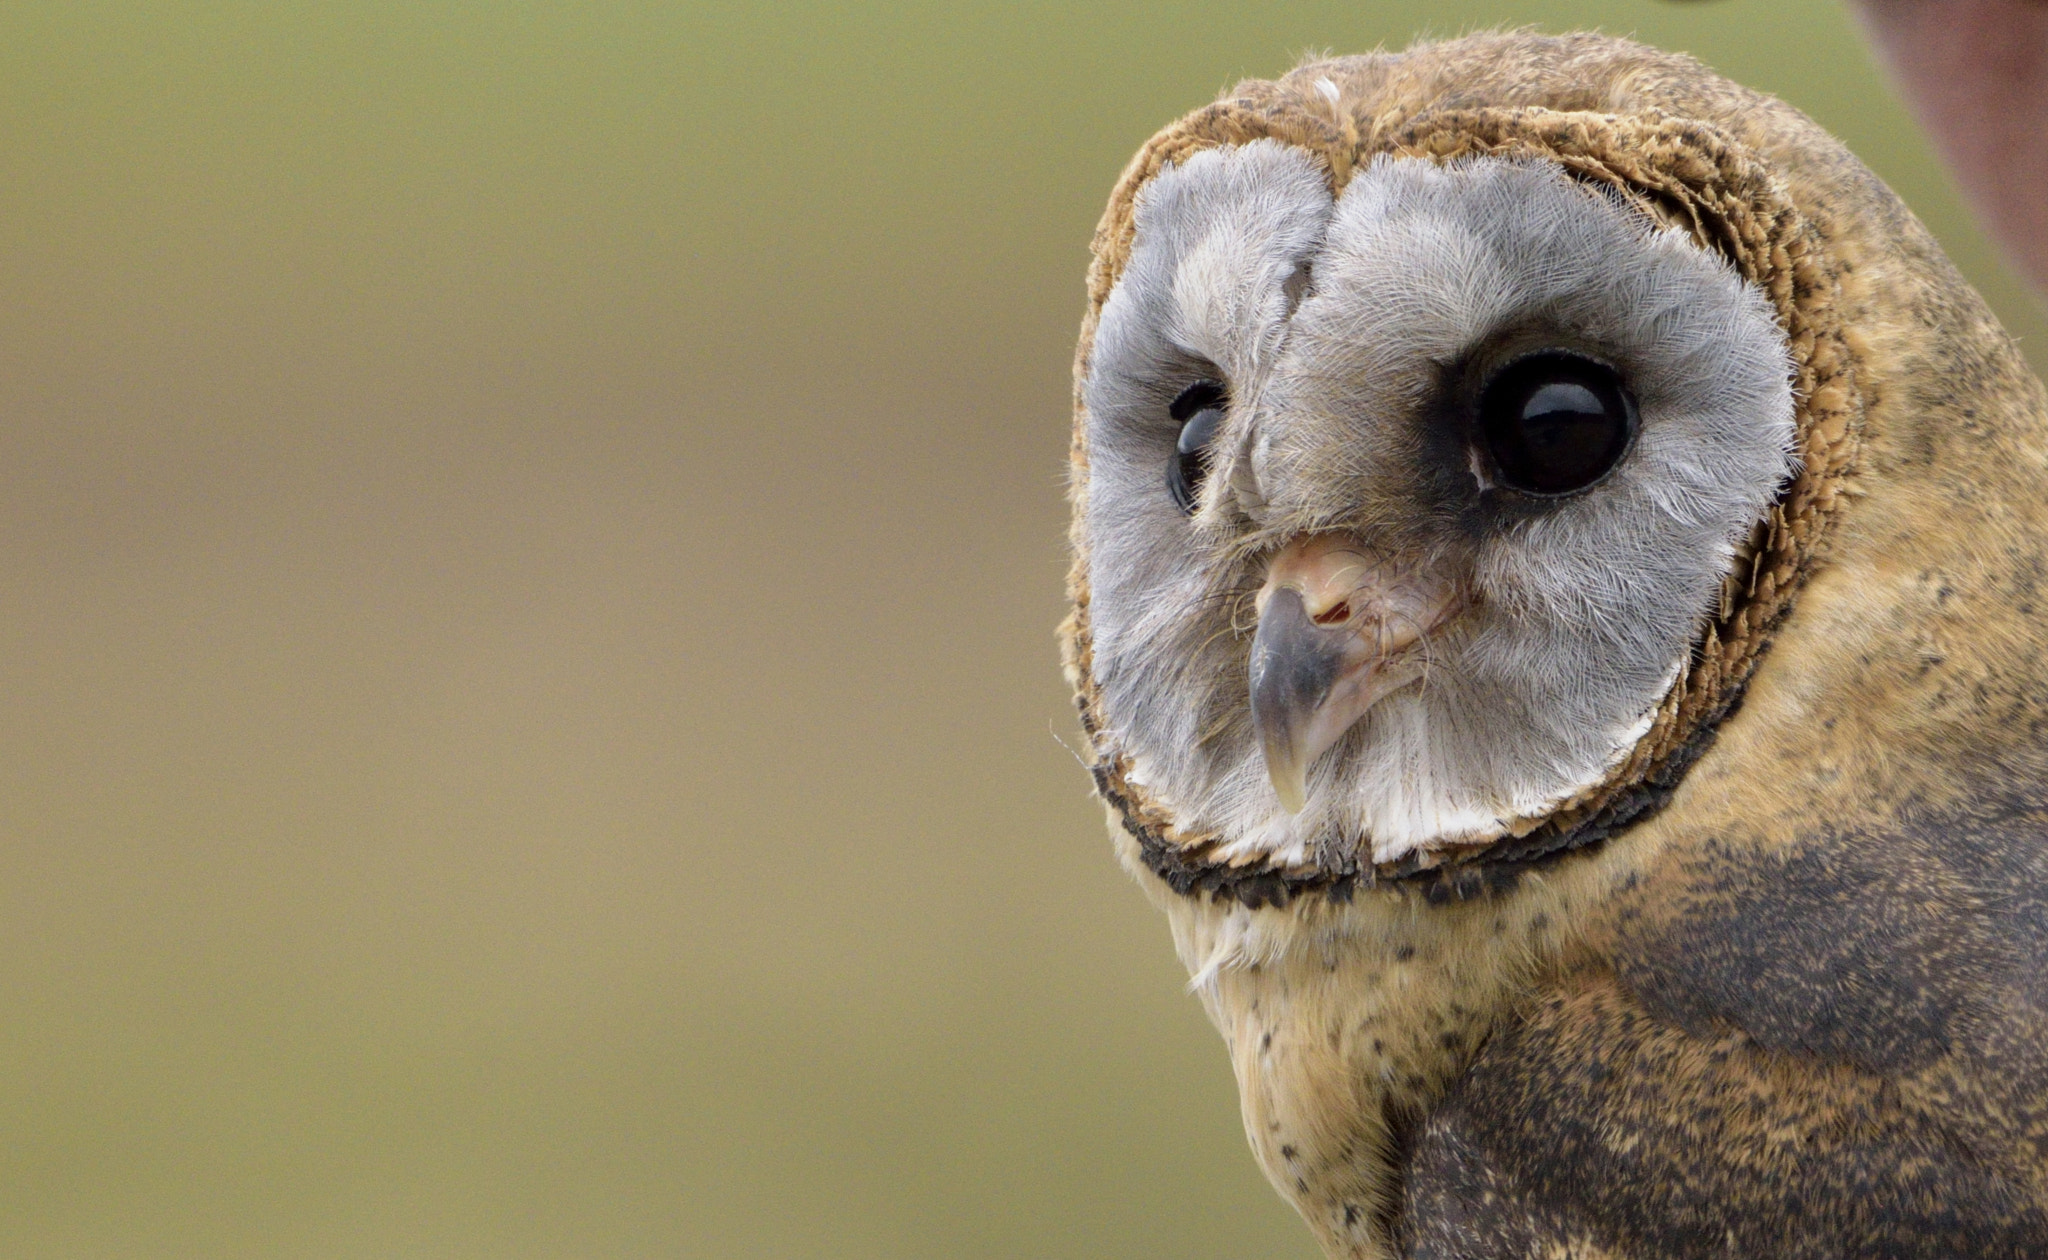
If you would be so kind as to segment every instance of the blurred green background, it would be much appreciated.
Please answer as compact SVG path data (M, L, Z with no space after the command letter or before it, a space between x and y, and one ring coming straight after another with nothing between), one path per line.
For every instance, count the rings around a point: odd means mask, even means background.
M1919 210L2038 355L2045 325L1999 268L1833 2L1547 3L922 4L72 3L0 7L0 1255L11 1257L1305 1257L1312 1245L1245 1153L1226 1056L1183 987L1163 926L1114 865L1084 775L1058 740L1072 729L1051 635L1062 608L1067 372L1090 227L1123 160L1157 125L1311 49L1354 51L1503 22L1629 31L1789 98L1846 138Z

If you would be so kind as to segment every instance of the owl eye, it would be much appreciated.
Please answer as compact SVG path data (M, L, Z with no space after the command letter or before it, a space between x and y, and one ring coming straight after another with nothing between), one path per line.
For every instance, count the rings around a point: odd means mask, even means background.
M1169 416L1182 424L1173 459L1167 468L1167 485L1173 500L1184 514L1192 514L1208 461L1207 447L1224 421L1228 398L1225 386L1214 381L1200 381L1184 389L1168 407Z
M1554 351L1529 355L1507 365L1485 387L1478 406L1478 434L1503 485L1534 495L1565 495L1587 488L1607 474L1626 452L1637 428L1636 407L1614 369L1575 354Z

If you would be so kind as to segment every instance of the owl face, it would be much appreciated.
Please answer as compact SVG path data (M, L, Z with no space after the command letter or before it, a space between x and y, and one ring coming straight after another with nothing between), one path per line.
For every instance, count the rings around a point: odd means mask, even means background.
M1795 469L1791 358L1772 306L1720 257L1633 206L1538 159L1378 157L1333 196L1323 169L1303 149L1266 140L1204 151L1162 171L1139 191L1129 260L1103 307L1084 378L1089 619L1103 740L1128 758L1129 777L1188 830L1220 836L1218 857L1298 865L1354 855L1385 863L1429 847L1486 842L1599 782L1637 742L1684 667L1738 553Z

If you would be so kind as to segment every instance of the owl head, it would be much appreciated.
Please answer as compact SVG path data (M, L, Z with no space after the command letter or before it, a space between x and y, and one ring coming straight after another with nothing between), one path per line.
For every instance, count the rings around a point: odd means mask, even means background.
M1854 410L1822 241L1740 141L1640 101L1568 99L1537 77L1474 104L1447 78L1434 88L1412 55L1406 71L1384 57L1312 64L1277 83L1253 84L1154 137L1126 172L1099 231L1076 387L1074 612L1065 639L1100 789L1151 868L1172 883L1261 900L1501 856L1534 857L1586 843L1657 808L1736 700L1809 561L1853 449Z

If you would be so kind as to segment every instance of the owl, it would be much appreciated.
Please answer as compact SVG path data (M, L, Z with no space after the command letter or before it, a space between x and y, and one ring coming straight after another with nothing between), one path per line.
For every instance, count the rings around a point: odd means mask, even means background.
M2048 1255L2048 404L2012 342L1897 198L1801 113L1681 58L1608 37L1492 34L1304 65L1276 82L1250 82L1159 132L1128 165L1097 231L1076 365L1071 595L1063 649L1118 854L1155 901L1232 1060L1254 1156L1333 1257L2014 1257Z

